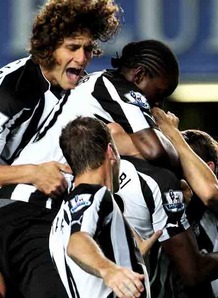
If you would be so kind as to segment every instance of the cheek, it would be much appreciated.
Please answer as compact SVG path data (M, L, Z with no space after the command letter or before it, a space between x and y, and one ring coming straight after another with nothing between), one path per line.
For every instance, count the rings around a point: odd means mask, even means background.
M93 53L87 53L86 56L87 63L91 62L90 61L93 57Z

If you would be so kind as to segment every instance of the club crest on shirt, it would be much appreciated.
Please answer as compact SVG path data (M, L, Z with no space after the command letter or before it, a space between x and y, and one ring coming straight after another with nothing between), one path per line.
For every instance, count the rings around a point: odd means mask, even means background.
M150 109L150 105L148 104L147 100L141 93L133 91L132 89L129 93L124 94L124 97L128 99L129 103L133 104L145 109Z
M166 203L164 205L166 211L169 212L179 212L184 211L185 207L185 205L183 202L183 194L181 191L177 191L170 189L169 191L164 193L165 199L166 199Z
M70 199L71 207L71 213L74 213L78 211L84 207L84 206L88 206L91 205L90 199L89 201L91 195L87 194L82 194L84 195L76 195L74 198Z

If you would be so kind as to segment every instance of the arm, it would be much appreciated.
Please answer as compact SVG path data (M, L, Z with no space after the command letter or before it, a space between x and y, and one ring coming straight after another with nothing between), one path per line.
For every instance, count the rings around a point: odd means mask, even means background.
M142 282L144 275L138 274L127 268L122 268L118 266L114 263L105 257L97 244L88 233L82 232L76 232L71 235L68 245L67 252L70 257L85 271L91 274L103 279L106 285L114 291L118 297L130 297L135 296L139 297L140 293L143 292L144 288Z
M0 185L2 186L12 184L24 183L33 185L39 190L43 192L47 195L54 197L61 194L65 190L67 186L67 182L64 177L61 171L68 173L72 173L70 166L62 164L58 162L48 162L40 164L14 165L10 166L6 165L0 165Z
M130 135L133 142L136 147L140 151L144 158L159 166L162 166L172 170L179 175L180 171L180 166L177 152L171 142L164 136L162 132L156 129L147 128Z
M190 229L186 231L176 235L162 243L163 248L173 261L176 268L181 276L185 286L190 287L194 287L201 283L210 281L216 279L218 276L218 253L201 254L197 246L196 241Z
M204 203L208 207L214 211L218 213L218 181L215 175L211 170L207 164L194 152L184 139L178 128L178 118L173 114L169 112L167 114L162 110L158 108L153 108L152 112L160 128L163 132L170 140L172 142L178 153L184 177L187 181L191 188Z
M119 153L122 155L134 156L140 158L145 158L160 166L161 165L168 168L173 169L179 174L179 162L177 153L175 149L170 142L161 132L156 129L150 128L144 129L138 132L128 135L124 130L118 123L111 123L107 125L110 129L113 137L117 146Z

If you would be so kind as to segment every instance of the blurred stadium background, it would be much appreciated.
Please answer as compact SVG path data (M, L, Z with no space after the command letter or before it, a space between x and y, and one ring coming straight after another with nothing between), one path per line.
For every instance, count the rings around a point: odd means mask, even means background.
M104 50L104 56L94 59L88 71L93 71L110 67L110 57L114 55L116 51L120 53L123 46L128 42L138 40L150 38L161 40L169 45L175 52L179 61L181 74L180 77L180 85L171 97L169 98L165 108L170 110L180 117L180 129L195 128L205 130L218 140L218 123L217 119L218 115L218 0L117 0L124 10L122 27L116 39L103 46ZM0 9L0 67L14 60L27 55L26 49L28 45L28 41L34 16L38 8L46 1L42 0L1 0Z

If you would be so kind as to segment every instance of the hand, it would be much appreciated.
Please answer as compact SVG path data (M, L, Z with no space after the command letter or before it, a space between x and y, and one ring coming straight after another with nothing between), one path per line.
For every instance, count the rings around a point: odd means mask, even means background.
M53 161L49 162L48 162L37 165L34 167L35 171L33 171L33 179L32 183L37 189L41 191L45 194L53 198L54 198L60 195L65 191L68 186L67 182L62 172L72 174L72 170L71 169L68 165Z
M105 270L105 272L104 276L102 276L106 285L113 290L114 293L119 297L131 298L134 297L140 297L142 292L144 291L144 286L142 281L144 280L144 276L145 275L134 272L131 269L115 266L112 268L110 267L109 269Z
M154 232L150 238L146 239L141 238L141 237L136 231L132 229L133 233L138 245L140 251L143 257L147 254L148 254L150 250L154 244L162 234L164 232L161 230Z
M176 129L178 129L179 123L179 118L169 111L166 114L162 109L155 107L151 110L153 116L155 119L157 124L160 129L167 137L171 135L170 134L173 128Z

